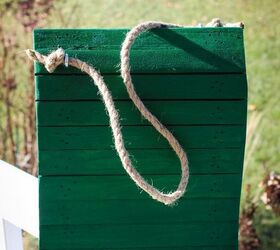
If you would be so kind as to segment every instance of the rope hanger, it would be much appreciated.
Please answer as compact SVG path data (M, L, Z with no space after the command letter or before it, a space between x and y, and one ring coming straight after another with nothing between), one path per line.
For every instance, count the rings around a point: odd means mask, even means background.
M121 48L120 58L121 60L121 75L130 98L145 119L149 121L154 128L165 138L180 160L181 168L181 178L176 190L171 192L166 193L162 192L147 182L140 174L133 165L128 152L125 146L121 129L119 115L114 103L112 96L101 74L96 69L85 62L75 58L69 57L61 47L47 56L43 55L36 51L27 49L26 53L31 60L41 62L50 74L60 65L63 64L67 67L69 65L78 69L88 74L93 80L99 91L109 117L110 124L113 134L114 144L120 159L124 168L135 184L147 193L154 199L166 205L170 205L173 204L184 195L189 179L189 168L187 155L178 141L166 127L149 111L135 91L130 70L130 50L137 37L142 33L151 29L165 27L187 27L180 25L153 21L149 21L140 24L131 29L127 34ZM242 23L227 24L223 25L219 19L214 19L205 26L208 27L218 27L222 26L231 27L243 27Z

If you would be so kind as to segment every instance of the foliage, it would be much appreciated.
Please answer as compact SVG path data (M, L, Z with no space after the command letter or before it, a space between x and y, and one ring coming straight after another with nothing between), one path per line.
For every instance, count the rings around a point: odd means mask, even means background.
M34 102L33 98L34 94L34 89L32 85L33 77L33 67L32 63L28 63L25 69L17 70L26 62L26 58L18 55L22 45L27 44L24 38L31 35L33 28L41 24L48 16L53 6L53 0L25 0L15 1L1 1L0 10L0 15L1 19L0 26L0 40L1 44L0 59L0 71L1 69L0 80L1 85L0 94L0 99L1 103L0 112L5 119L1 120L0 127L1 134L0 155L2 159L12 162L13 164L25 169L36 175L37 168L36 163L36 147L35 116ZM21 80L27 83L20 86ZM20 25L15 26L16 23ZM20 37L24 39L17 39Z
M253 222L254 218L257 208L257 204L253 200L251 196L251 188L249 184L247 187L246 203L242 210L240 217L240 225L239 246L239 250L256 250L260 249L261 242L258 236Z
M261 185L264 189L264 192L262 196L261 195L261 200L262 200L268 210L272 210L276 215L280 215L280 175L278 175L274 172L270 172L264 179L261 184Z

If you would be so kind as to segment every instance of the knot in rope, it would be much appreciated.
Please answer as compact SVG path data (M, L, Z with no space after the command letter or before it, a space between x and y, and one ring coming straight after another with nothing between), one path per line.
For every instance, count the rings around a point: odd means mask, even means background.
M59 48L51 53L47 56L42 55L36 51L28 49L27 51L26 49L26 53L30 59L34 61L38 61L43 64L49 73L53 73L55 70L59 65L64 63L65 55L65 51L61 48Z

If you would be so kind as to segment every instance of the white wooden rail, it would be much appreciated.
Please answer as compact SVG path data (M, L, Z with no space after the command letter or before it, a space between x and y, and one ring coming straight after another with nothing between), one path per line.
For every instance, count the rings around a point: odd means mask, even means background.
M38 179L35 177L5 162L0 160L0 250L23 250L22 231L23 230L38 238L39 234L39 220L38 197Z

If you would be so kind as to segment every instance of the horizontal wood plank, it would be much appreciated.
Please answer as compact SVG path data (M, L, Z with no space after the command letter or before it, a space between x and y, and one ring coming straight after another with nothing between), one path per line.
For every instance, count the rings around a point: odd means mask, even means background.
M186 75L182 74L176 75L171 75L151 74L149 75L133 75L132 79L137 92L142 100L153 100L198 99L247 99L247 90L246 75L234 74L200 74ZM35 76L36 90L36 101L55 100L100 100L100 96L96 87L90 77L85 75L41 75ZM114 100L125 100L129 99L128 95L121 77L113 75L105 75L104 80L112 94Z
M65 248L70 249L76 248L105 249L141 248L152 247L168 247L173 250L173 247L210 246L219 246L236 245L238 236L238 223L226 222L228 223L206 223L184 224L175 224L171 225L162 223L164 224L154 225L82 225L78 225L74 227L72 225L54 226L40 226L41 238L40 243L44 248L49 249Z
M111 175L120 175L125 173L119 158L115 150L111 149L106 150L71 150L47 151L41 150L38 155L39 171L39 175ZM189 158L190 174L233 173L242 173L243 159L244 151L242 147L237 149L191 149L187 150L188 160ZM134 164L142 174L180 174L179 160L171 149L131 149L130 154Z
M127 176L62 176L48 177L44 176L40 178L40 190L41 202L47 203L51 201L62 201L69 200L73 202L80 200L92 201L103 200L145 199L149 199L151 202L155 202L144 192L140 192L140 189L136 187L135 183ZM241 174L216 174L214 175L193 175L190 177L185 196L181 199L196 198L240 198ZM164 191L175 190L180 179L180 175L145 175L146 180L151 183L159 189Z
M227 42L224 46L227 47L239 45L241 40L243 39L243 31L241 28L229 27L187 27L185 28L168 28L154 29L141 34L135 42L133 47L137 49L145 47L152 48L166 48L170 47L170 44L176 43L177 47L184 46L185 44L185 39L178 40L179 37L185 38L201 46L216 48L222 41ZM85 49L92 50L108 48L108 47L119 48L123 41L129 29L34 29L34 45L36 50L45 48L56 49L58 45L66 49L78 49L76 50Z
M74 149L113 149L113 144L112 133L110 127L98 126L94 126L92 127L38 127L38 131L39 135L38 140L39 150L51 150ZM169 130L172 132L185 149L192 148L239 148L244 146L246 125L240 126L235 126L225 125L223 126L168 126ZM150 126L123 126L122 130L127 149L136 148L170 148L167 142Z
M41 213L40 220L40 225L81 225L126 224L130 225L137 224L162 224L163 221L166 224L187 223L191 223L204 221L216 223L220 221L238 221L239 211L239 199L189 199L181 201L173 207L162 206L160 203L148 200L105 200L101 201L87 200L77 200L73 201L69 200L65 201L46 202L41 198L40 209Z
M152 73L166 73L170 74L187 73L245 73L244 59L239 48L233 48L230 50L213 49L213 51L204 50L199 47L194 50L193 51L190 45L189 48L183 49L178 49L154 50L150 51L146 49L132 51L130 58L131 60L131 72L143 74ZM107 49L98 51L77 50L65 50L69 57L73 57L92 65L103 74L118 74L120 70L119 68L120 60L120 50L113 50ZM81 71L70 66L66 68L64 65L60 65L54 72L57 74L80 74ZM43 65L37 62L35 64L35 74L49 74ZM50 49L43 49L38 52L46 55L50 53Z
M176 73L199 72L245 72L243 40L243 30L239 28L181 28L177 29L159 29L146 33L138 38L132 49L131 54L131 71L135 73ZM93 65L103 73L117 73L119 69L120 48L127 30L35 30L34 37L35 49L43 53L47 53L59 47L63 47L71 57L76 57ZM54 72L59 73L76 73L81 71L68 67L61 66ZM42 65L36 63L35 74L46 74L47 72Z
M246 123L246 119L247 101L145 101L144 104L163 124L168 125L219 124L236 124L241 125ZM105 110L103 102L99 101L67 102L58 101L60 102L36 102L37 114L37 124L40 126L68 126L109 125L109 118ZM149 123L142 116L135 106L131 101L118 101L114 103L119 112L122 125L148 125Z

